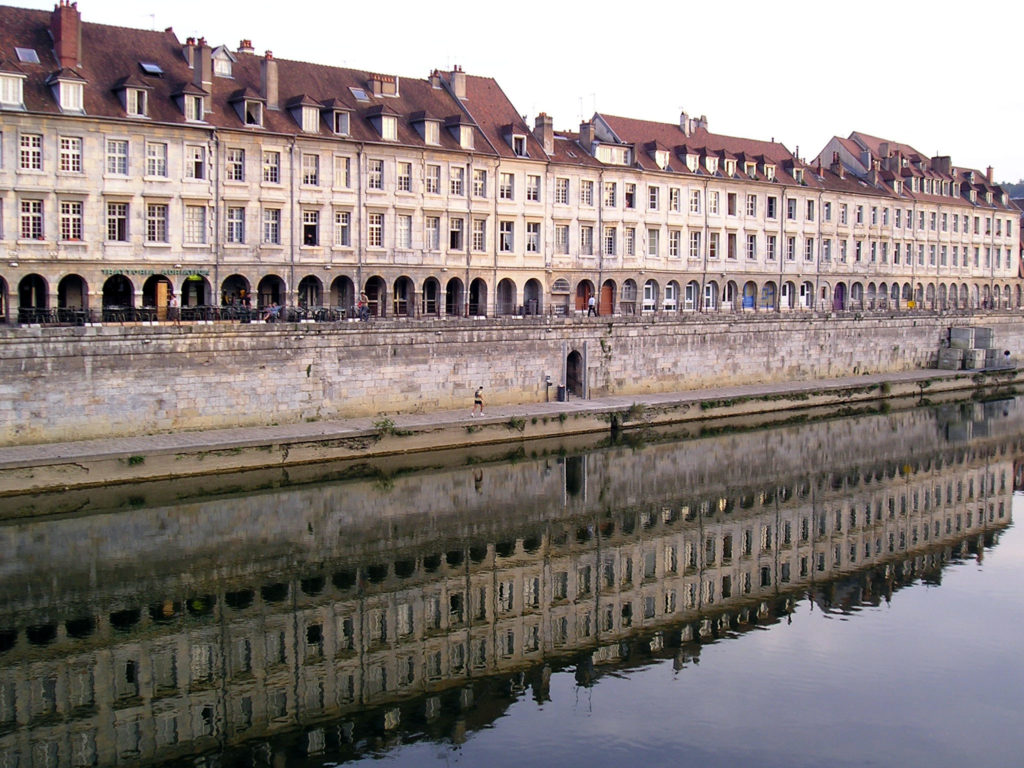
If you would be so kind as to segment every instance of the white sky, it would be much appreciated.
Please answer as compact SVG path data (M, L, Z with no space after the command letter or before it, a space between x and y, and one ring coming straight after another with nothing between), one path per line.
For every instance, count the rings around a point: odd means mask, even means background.
M145 29L172 27L180 40L192 35L235 49L242 38L251 39L258 54L272 49L274 56L420 78L459 63L467 73L494 77L531 126L539 110L553 116L556 129L577 129L580 118L596 111L674 124L682 109L695 116L706 114L712 132L782 142L810 161L833 135L847 136L855 130L909 144L924 153L951 155L954 165L981 169L993 165L997 182L1024 179L1024 92L1014 75L1021 62L1019 39L1024 5L1014 0L976 0L966 3L863 0L858 3L745 0L693 3L652 0L636 5L523 0L502 4L483 2L296 0L239 3L210 0L78 0L82 20ZM8 4L52 10L57 0L3 0Z

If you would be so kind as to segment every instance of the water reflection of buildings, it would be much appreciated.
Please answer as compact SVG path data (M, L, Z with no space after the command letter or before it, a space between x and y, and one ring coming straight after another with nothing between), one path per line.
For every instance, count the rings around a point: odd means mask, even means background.
M572 662L585 683L601 664L626 663L636 651L682 659L699 648L693 642L779 619L801 594L840 608L881 599L899 585L920 578L936 579L948 559L992 545L1009 520L1016 460L1024 453L1019 408L974 406L942 414L925 410L669 444L434 473L379 483L343 483L77 519L23 523L0 528L0 545L9 554L0 574L0 765L22 768L147 763L238 746L268 758L284 743L308 753L360 739L360 728L386 739L415 718L418 731L451 737L492 720L528 682L543 697L546 669Z

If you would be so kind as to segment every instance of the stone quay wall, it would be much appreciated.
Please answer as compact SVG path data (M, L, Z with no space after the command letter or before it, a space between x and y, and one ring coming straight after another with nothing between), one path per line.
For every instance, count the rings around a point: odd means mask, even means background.
M761 316L718 318L525 318L318 324L109 325L72 328L14 327L0 330L0 446L198 429L290 423L395 413L470 408L475 387L483 385L488 404L535 402L551 397L578 363L585 396L681 391L715 386L820 379L934 367L939 347L951 326L992 327L996 346L1019 358L1024 350L1024 324L1013 314L989 314L975 317L900 316L888 317Z

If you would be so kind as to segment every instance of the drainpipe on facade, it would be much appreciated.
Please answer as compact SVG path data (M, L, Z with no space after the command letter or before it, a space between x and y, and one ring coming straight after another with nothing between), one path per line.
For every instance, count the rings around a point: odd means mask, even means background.
M215 162L212 163L212 171L214 175L214 187L215 191L213 205L213 220L214 232L212 245L213 251L213 265L214 285L220 286L219 270L222 249L220 219L222 193L221 186L221 177L219 159L219 137L217 133L211 131L214 144ZM183 307L185 285L183 281L178 294L178 312L180 313ZM211 285L211 295L214 289Z
M353 240L356 248L357 261L356 268L356 283L354 289L353 302L357 302L360 294L363 290L362 271L364 253L363 246L363 233L364 229L363 214L363 163L364 143L359 143L356 156L356 169L357 205L352 220L352 225L355 236Z
M600 199L601 205L598 206L597 233L598 241L597 255L598 273L598 279L594 290L599 291L600 287L601 274L603 273L604 249L605 248L604 237L603 210L604 206L604 170L603 167L599 173L599 186L601 198ZM589 296L588 300L584 302L584 309L589 310ZM618 190L616 186L616 203Z
M695 299L697 305L698 311L702 313L706 311L704 300L704 294L707 282L708 262L708 256L710 243L709 239L708 216L707 210L708 206L708 179L705 177L703 187L703 199L702 203L703 221L703 235L704 243L702 248L703 252L703 260L702 277L699 291L699 295Z
M782 254L786 246L784 229L787 212L786 186L782 186L780 195L779 225L779 232L777 246L777 254L779 261L779 284L776 299L776 312L781 313L781 296L784 273L785 256ZM797 255L794 252L794 260Z
M295 259L296 255L296 228L299 223L296 216L297 204L295 188L295 154L296 140L293 136L289 148L289 168L292 234L289 250L289 278L290 290L294 290ZM259 294L257 289L257 306L259 301ZM283 303L287 305L286 297L281 297L285 299ZM298 229L300 234L302 230Z
M817 252L815 262L815 278L813 292L811 297L809 297L809 308L813 311L814 307L814 303L818 294L819 288L821 268L821 257L823 250L823 233L822 229L823 217L823 192L819 189L818 198L817 225L816 229L817 243ZM797 289L799 293L799 285Z

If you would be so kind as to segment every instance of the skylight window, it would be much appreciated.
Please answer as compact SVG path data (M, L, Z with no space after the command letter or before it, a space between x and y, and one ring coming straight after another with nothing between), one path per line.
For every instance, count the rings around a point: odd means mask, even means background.
M366 92L363 88L353 86L349 88L349 89L355 98L359 101L369 101Z
M160 77L164 74L163 70L158 64L151 62L140 62L139 65L143 72L148 75Z
M40 60L35 49L16 47L15 50L19 61L25 63L40 63Z

